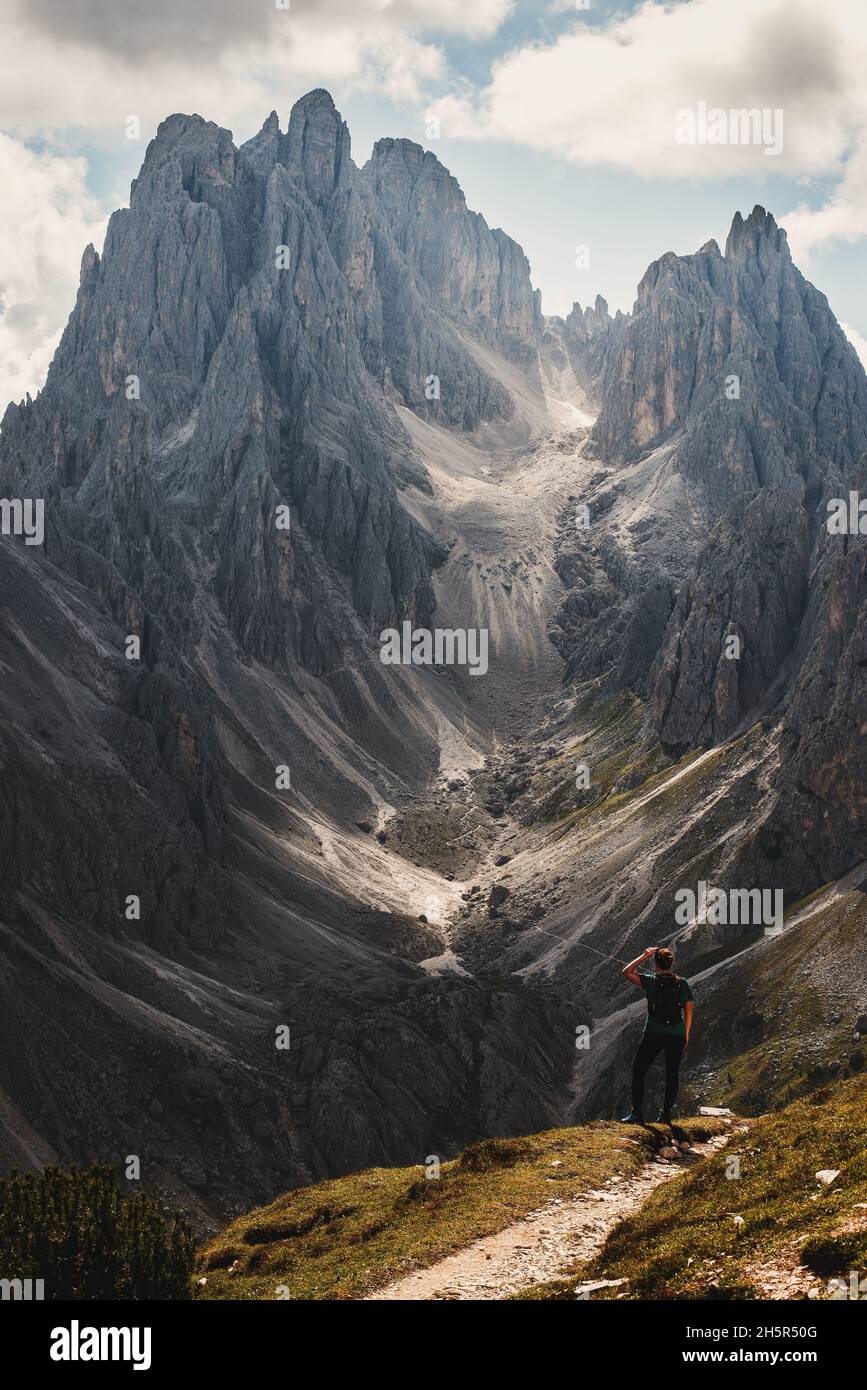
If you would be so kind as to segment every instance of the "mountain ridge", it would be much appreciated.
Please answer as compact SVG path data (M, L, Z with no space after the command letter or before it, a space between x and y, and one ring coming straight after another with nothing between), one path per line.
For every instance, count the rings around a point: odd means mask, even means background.
M244 146L201 116L169 116L149 146L127 208L112 216L102 257L86 249L76 304L39 397L7 408L0 437L0 487L46 499L46 541L38 557L9 537L0 542L2 729L0 936L5 964L2 1162L83 1161L144 1149L148 1182L185 1203L200 1225L310 1178L560 1122L570 1105L576 1019L618 1007L619 970L588 964L588 952L613 956L670 919L672 885L689 869L783 885L790 901L843 870L865 813L858 780L862 543L836 550L817 524L826 491L857 475L867 385L823 298L797 276L767 215L733 222L730 269L716 247L653 263L632 315L609 315L606 302L545 319L521 247L470 210L448 170L412 142L383 140L360 171L331 96L318 90L296 102L285 134L274 113ZM391 669L379 662L378 633L403 622L491 630L491 671ZM840 730L817 715L817 668L840 651L853 709ZM752 657L735 681L715 646L729 623L741 628ZM701 930L683 944L687 964L737 937ZM771 352L773 306L798 303L801 314ZM590 789L576 788L572 765L583 747L594 749ZM51 1020L27 1057L16 1055L15 1038L38 1027L48 1006ZM742 368L741 404L723 397L727 366ZM719 591L734 595L715 625L698 619ZM724 803L727 784L744 797L741 821ZM757 321L743 306L763 273ZM699 469L701 449L719 451L722 466ZM591 514L586 538L573 525L581 502ZM294 1038L287 1057L273 1043L281 1026ZM763 391L777 410L762 434ZM828 771L841 746L852 771Z

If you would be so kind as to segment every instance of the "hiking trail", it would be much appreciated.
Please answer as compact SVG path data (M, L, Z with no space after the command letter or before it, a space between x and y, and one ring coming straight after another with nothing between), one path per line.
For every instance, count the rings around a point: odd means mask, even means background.
M682 1170L708 1158L727 1144L741 1129L733 1116L728 1130L669 1159L656 1156L631 1177L611 1177L599 1188L570 1199L555 1199L502 1230L480 1239L430 1266L400 1278L368 1295L366 1301L389 1300L501 1300L528 1288L566 1275L576 1264L588 1261L600 1251L609 1234L620 1222L636 1211L655 1188L673 1179Z

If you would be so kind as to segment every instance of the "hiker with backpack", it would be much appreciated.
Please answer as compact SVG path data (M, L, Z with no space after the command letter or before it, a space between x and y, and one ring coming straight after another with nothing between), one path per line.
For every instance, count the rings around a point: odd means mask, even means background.
M644 1123L643 1110L645 1082L647 1071L660 1052L664 1053L665 1067L665 1092L663 1108L657 1118L657 1122L672 1124L672 1108L677 1094L682 1053L688 1042L693 1016L693 995L688 982L673 972L674 959L671 951L666 948L646 948L643 954L627 965L621 974L632 983L646 992L648 1010L642 1038L634 1061L632 1079L632 1111L622 1119L622 1123ZM652 958L655 974L640 973L639 967Z

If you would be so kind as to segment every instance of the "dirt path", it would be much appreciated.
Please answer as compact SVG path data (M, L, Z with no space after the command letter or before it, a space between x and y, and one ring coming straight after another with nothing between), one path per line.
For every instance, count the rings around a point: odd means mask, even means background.
M572 1199L556 1199L518 1222L455 1253L429 1267L394 1282L369 1295L368 1300L499 1300L528 1287L560 1277L577 1262L587 1261L599 1251L612 1228L636 1210L657 1186L672 1179L679 1171L711 1155L727 1143L732 1134L726 1133L694 1146L676 1159L653 1159L632 1178L611 1178L600 1188Z

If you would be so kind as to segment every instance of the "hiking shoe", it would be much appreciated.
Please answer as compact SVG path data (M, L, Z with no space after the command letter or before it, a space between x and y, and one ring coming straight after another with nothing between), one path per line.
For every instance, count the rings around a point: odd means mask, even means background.
M634 1111L630 1111L630 1113L623 1117L620 1122L626 1124L643 1124L645 1123L643 1115Z
M672 1125L673 1122L671 1112L667 1113L661 1110L657 1117L656 1122L668 1125Z

